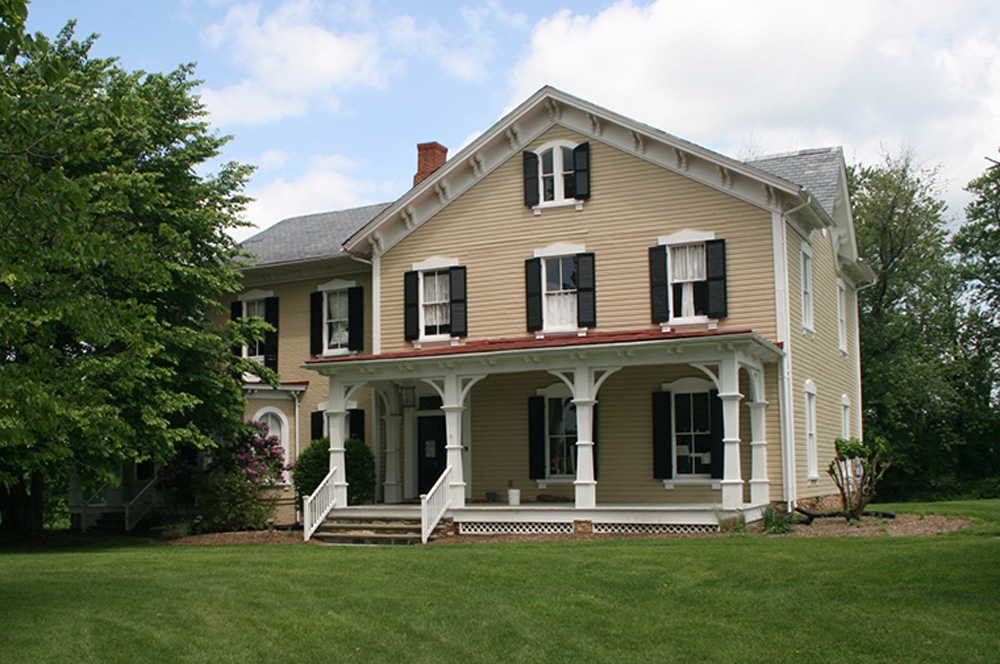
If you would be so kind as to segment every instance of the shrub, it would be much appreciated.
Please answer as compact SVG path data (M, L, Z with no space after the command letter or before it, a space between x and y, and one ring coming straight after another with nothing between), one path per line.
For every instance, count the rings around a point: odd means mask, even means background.
M348 504L355 505L374 502L375 480L375 464L374 457L370 449L361 439L350 438L345 441L345 462L348 487ZM329 438L325 437L314 441L298 456L292 475L296 490L297 505L301 508L303 497L312 494L329 472Z
M773 505L767 505L764 511L762 521L763 531L768 534L785 534L793 532L795 528L795 523L790 514L778 512Z
M847 439L839 438L835 441L836 457L830 464L827 471L834 481L841 494L845 518L848 522L857 521L862 515L867 504L876 497L875 487L891 463L886 460L886 441L880 437L873 443L864 442L855 438Z

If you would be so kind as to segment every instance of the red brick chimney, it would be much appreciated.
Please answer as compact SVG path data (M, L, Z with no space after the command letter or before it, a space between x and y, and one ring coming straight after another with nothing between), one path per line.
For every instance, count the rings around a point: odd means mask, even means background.
M417 145L418 153L418 167L417 172L414 177L413 185L415 186L425 179L446 163L447 155L447 148L436 142L422 143Z

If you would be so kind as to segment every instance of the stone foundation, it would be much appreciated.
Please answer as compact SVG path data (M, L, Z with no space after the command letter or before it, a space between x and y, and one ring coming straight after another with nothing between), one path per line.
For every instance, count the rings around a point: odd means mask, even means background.
M838 494L806 498L797 501L797 505L802 508L810 511L821 512L831 512L843 510L843 504L841 496Z
M573 520L573 530L574 534L589 534L593 533L593 523L589 520Z

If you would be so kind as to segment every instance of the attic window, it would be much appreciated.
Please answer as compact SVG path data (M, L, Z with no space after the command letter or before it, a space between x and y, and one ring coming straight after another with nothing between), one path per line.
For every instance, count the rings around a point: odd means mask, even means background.
M566 141L558 141L544 145L536 152L523 152L524 200L526 206L537 209L542 207L572 204L579 204L590 197L590 171L589 143L574 144Z

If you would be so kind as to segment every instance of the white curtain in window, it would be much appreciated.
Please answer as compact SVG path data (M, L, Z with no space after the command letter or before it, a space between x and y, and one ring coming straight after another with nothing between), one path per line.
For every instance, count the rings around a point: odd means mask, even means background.
M429 327L450 324L450 285L449 274L446 270L441 272L427 273L423 276L424 294L424 325Z
M547 293L545 298L546 302L546 328L576 328L578 320L577 313L577 292L563 292Z
M705 244L694 245L684 245L671 247L670 257L671 265L671 282L682 282L705 281L706 276Z

